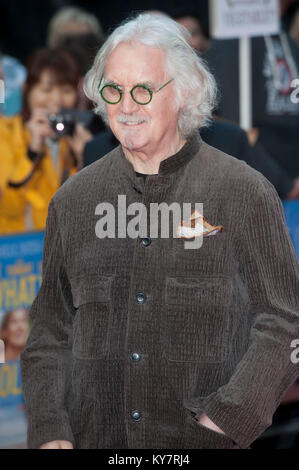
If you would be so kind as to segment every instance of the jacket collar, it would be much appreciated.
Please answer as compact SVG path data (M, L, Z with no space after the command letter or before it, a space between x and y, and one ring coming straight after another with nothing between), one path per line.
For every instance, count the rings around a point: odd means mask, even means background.
M189 136L184 146L174 155L168 157L160 163L158 175L149 177L153 178L157 178L161 182L168 180L168 176L174 173L182 167L186 165L198 152L202 144L202 140L198 131ZM122 149L121 145L119 145L118 150L119 150L117 160L118 167L120 176L124 176L124 173L127 176L135 183L140 180L136 175L134 168L132 164L126 157Z

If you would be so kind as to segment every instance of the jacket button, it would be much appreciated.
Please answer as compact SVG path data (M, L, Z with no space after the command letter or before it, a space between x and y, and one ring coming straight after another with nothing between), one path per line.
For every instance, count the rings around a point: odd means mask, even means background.
M146 299L146 296L142 293L137 293L136 296L136 301L141 304L145 303Z
M141 239L141 244L145 247L149 247L147 246L151 245L152 241L151 238L147 237Z
M142 415L141 414L140 412L136 410L137 411L133 411L131 414L132 419L136 421L140 420Z
M141 358L140 354L136 353L131 353L131 360L134 362L139 362Z

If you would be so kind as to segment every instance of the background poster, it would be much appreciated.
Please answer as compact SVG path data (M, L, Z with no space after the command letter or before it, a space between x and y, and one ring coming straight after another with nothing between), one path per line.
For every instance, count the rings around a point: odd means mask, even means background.
M44 232L33 232L29 233L0 237L0 335L1 343L4 347L4 357L0 358L5 361L0 364L0 448L4 449L11 448L26 448L27 419L22 390L20 365L19 356L25 346L29 332L28 310L36 295L41 283L41 272L43 248Z

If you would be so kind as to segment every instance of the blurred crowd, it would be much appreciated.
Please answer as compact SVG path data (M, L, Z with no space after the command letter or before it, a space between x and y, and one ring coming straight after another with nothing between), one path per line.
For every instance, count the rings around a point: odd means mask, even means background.
M0 106L0 235L45 229L48 205L55 192L67 179L87 165L100 158L119 144L100 118L93 113L93 104L84 96L82 82L105 38L117 23L140 9L140 3L127 2L126 9L118 2L73 2L60 0L44 1L42 5L34 1L1 0L0 9L0 78L5 82L5 101ZM299 103L290 97L294 94L293 80L299 77L299 0L281 0L281 31L277 35L252 38L252 99L253 113L252 128L245 132L239 125L239 56L237 40L215 40L210 35L207 2L180 2L182 6L173 6L173 2L159 2L159 10L155 10L155 3L147 2L151 15L168 15L188 29L190 33L190 44L206 62L217 79L219 90L218 106L209 127L201 129L201 136L207 143L249 164L270 180L283 200L299 200ZM27 311L21 309L7 313L3 318L1 334L6 343L7 360L10 368L5 373L14 373L17 381L19 376L19 355L26 342L28 331ZM3 368L0 377L0 398L14 396L12 403L22 409L23 403L17 387L5 396ZM286 404L299 401L298 386L285 397ZM0 441L8 432L0 428ZM19 415L18 428L25 430ZM0 399L0 414L5 412ZM292 413L299 415L291 406Z
M17 11L16 2L3 2L1 20L13 27L0 35L0 47L2 51L0 73L5 83L5 101L1 108L0 125L0 234L5 234L44 229L49 201L60 185L68 178L85 166L104 155L118 144L112 133L92 111L93 105L85 96L82 87L82 82L107 34L113 25L102 24L99 12L92 2L87 2L89 10L63 1L45 2L45 10L54 12L48 23L46 37L32 33L37 13L44 22L44 13L33 11L34 2L28 2L25 18L21 17L22 7ZM211 125L201 130L202 138L209 144L246 162L265 175L275 186L280 197L287 200L299 198L299 134L297 130L299 122L299 104L292 101L292 81L299 76L299 2L295 0L281 1L281 32L276 36L252 38L252 71L253 119L252 128L246 132L239 127L239 101L238 40L214 40L210 37L207 7L189 8L187 3L164 11L150 10L153 15L168 14L190 31L190 43L208 64L217 79L219 88L219 102ZM18 51L16 47L20 24L26 31ZM26 41L32 49L28 55ZM122 12L127 16L133 12Z

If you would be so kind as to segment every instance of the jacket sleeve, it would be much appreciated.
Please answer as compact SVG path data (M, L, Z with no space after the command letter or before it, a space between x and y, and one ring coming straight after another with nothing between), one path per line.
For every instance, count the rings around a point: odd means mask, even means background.
M264 178L260 180L262 188L257 191L257 197L252 196L255 200L249 211L239 236L238 244L240 271L249 293L252 320L248 347L229 381L204 399L202 409L215 424L242 448L246 448L268 427L272 424L272 418L286 390L299 374L299 364L291 361L291 355L295 348L290 345L292 341L299 338L299 282L298 263L285 221L282 205L273 185Z
M38 448L41 444L55 440L66 440L74 443L74 441L66 407L66 401L70 385L70 375L72 358L71 343L72 320L74 313L70 285L65 271L61 239L53 199L49 205L44 244L42 275L42 284L32 305L29 313L32 326L26 346L21 356L21 362L22 384L28 420L28 431L27 442L29 448Z

